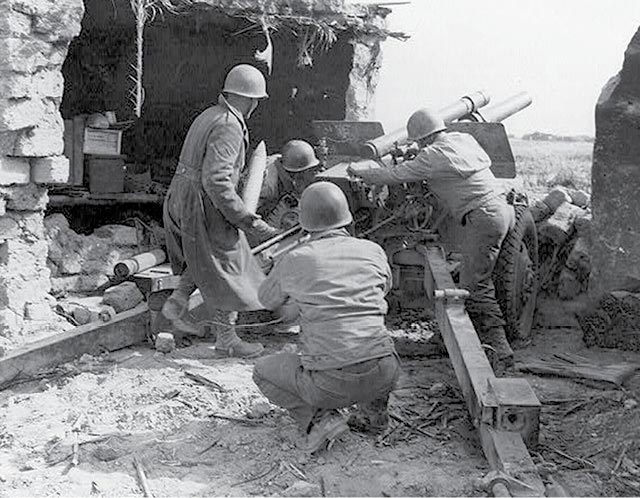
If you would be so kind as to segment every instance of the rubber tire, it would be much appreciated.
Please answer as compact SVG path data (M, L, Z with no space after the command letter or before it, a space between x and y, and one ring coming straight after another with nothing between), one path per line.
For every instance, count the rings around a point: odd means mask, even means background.
M528 208L524 206L514 206L516 219L514 226L508 233L503 242L499 256L494 269L493 278L496 291L496 297L500 306L506 323L505 331L510 342L527 342L531 337L539 283L538 237L535 222Z

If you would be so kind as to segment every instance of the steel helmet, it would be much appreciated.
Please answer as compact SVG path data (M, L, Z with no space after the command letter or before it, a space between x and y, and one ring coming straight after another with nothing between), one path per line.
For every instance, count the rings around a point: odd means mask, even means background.
M304 171L311 168L319 165L320 163L315 154L313 147L307 142L300 140L291 140L285 144L282 150L282 162L283 168L287 171L295 173Z
M247 64L241 64L232 68L227 75L225 81L223 91L250 98L258 99L269 98L266 89L266 81L263 75L258 69L251 65Z
M438 113L427 108L423 108L413 113L407 123L408 138L415 141L430 135L436 132L445 130L446 128L445 123Z
M346 197L342 190L336 185L330 182L321 181L312 184L305 189L301 196L300 203L300 224L306 231L315 232L343 227L351 223L353 220Z

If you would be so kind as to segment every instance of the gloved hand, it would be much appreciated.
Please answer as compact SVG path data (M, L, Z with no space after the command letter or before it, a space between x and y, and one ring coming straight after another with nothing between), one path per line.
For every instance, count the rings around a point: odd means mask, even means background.
M260 243L270 239L274 237L280 233L280 230L270 225L261 219L255 219L252 223L249 232L250 236L255 239Z

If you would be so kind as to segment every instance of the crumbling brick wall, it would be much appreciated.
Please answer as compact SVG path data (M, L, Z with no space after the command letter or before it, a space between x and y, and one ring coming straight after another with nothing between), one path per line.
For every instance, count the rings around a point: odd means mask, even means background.
M596 107L596 137L592 173L592 203L593 217L592 240L592 261L593 267L590 284L590 294L597 295L607 291L624 288L631 288L640 283L640 61L640 28L631 41L626 51L622 70L605 85Z
M10 337L23 331L30 321L48 321L51 313L47 300L50 287L49 272L46 263L48 249L43 226L44 210L48 201L46 185L66 182L68 175L68 161L63 155L63 123L59 111L63 90L62 64L66 56L69 41L79 33L83 10L82 0L3 0L0 4L0 338Z

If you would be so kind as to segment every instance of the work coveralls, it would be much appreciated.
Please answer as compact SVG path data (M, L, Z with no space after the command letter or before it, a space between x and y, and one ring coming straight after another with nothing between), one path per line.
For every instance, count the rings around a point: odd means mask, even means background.
M471 135L457 132L443 132L438 135L432 144L421 149L415 158L392 168L375 168L357 171L357 175L369 184L398 184L426 180L429 190L447 206L455 218L463 227L463 262L460 274L460 286L470 291L470 296L466 301L466 308L482 340L499 349L499 356L513 355L504 336L504 319L496 298L492 275L504 238L514 222L513 206L508 205L490 168L491 160L483 149Z
M261 358L256 363L253 375L255 383L271 402L287 409L305 432L329 410L356 404L365 413L386 416L388 397L399 376L399 366L393 343L383 322L388 308L384 297L391 287L391 272L383 248L372 242L351 237L344 228L314 234L310 241L290 251L277 263L259 290L259 298L266 308L275 309L283 305L292 313L299 315L301 329L300 342L301 354L279 353Z
M185 138L177 168L164 203L164 221L168 255L174 274L183 276L181 286L187 287L198 285L212 320L230 325L217 329L223 339L238 340L232 330L238 311L262 310L256 291L264 279L264 274L251 251L243 230L249 230L257 216L248 211L236 190L240 174L245 164L245 154L248 143L248 133L242 114L220 96L218 104L208 108L195 119Z

